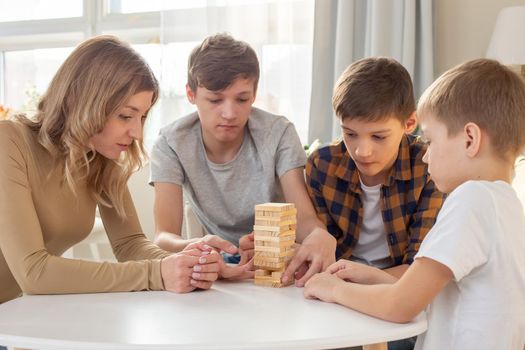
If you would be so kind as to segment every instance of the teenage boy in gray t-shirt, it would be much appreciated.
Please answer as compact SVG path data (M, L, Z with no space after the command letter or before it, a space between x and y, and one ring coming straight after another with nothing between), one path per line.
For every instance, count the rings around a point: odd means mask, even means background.
M161 248L171 251L178 251L197 240L184 240L180 236L183 216L183 192L207 234L204 238L198 240L234 256L226 262L240 262L241 266L253 256L253 239L254 205L266 202L293 202L298 210L297 241L301 244L283 277L284 283L295 273L297 286L302 286L312 274L323 270L335 260L335 239L326 231L326 227L318 220L306 190L303 172L306 158L293 124L286 119L252 107L255 100L259 73L259 62L253 49L247 44L223 33L207 38L193 50L189 58L188 71L187 96L190 102L196 106L197 111L174 122L162 129L153 149L151 157L151 183L155 188L155 200L156 242ZM205 273L197 272L196 279L206 277Z

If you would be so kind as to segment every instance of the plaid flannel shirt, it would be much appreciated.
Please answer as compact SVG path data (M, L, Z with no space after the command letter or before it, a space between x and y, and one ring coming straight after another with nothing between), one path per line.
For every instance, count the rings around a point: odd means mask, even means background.
M423 239L433 225L446 196L437 190L427 171L427 165L421 161L427 147L416 136L406 135L401 142L397 158L385 183L381 187L380 197L381 212L390 252L394 265L406 263L410 264L418 250ZM321 221L326 225L328 230L337 240L336 255L337 259L350 257L358 241L363 217L363 208L360 198L362 192L357 168L347 151L343 141L318 149L309 158L306 165L306 176L308 191Z

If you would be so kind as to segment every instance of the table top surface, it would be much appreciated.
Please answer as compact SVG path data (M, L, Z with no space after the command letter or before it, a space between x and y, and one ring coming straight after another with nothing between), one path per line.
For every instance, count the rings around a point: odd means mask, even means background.
M267 348L304 349L334 348L377 343L406 338L423 333L427 327L426 317L422 313L410 323L398 324L387 322L362 314L339 305L304 299L303 289L292 286L284 288L274 288L255 286L252 281L227 282L218 280L211 290L180 294L161 292L110 293L65 295L25 296L0 305L0 344L4 345L46 350L77 349L259 349Z

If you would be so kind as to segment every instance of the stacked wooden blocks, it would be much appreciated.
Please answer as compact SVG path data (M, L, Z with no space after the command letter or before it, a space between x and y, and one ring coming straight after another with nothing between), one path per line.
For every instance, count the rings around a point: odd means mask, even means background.
M296 210L294 204L286 203L266 203L255 206L255 214L254 237L255 245L254 264L257 269L255 273L255 284L274 287L281 287L294 283L293 278L284 285L281 281L282 275L294 253L293 246L295 242L296 234Z

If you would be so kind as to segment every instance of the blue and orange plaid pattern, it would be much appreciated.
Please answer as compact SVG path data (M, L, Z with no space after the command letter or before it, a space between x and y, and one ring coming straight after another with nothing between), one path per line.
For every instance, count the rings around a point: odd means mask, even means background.
M427 171L427 165L421 161L427 147L416 136L406 135L401 141L397 159L385 183L381 188L381 211L391 255L394 265L406 263L410 264L418 250L423 239L433 225L446 196L437 190ZM336 258L349 258L358 241L362 224L363 210L360 198L362 192L357 168L347 151L343 141L339 141L331 145L319 149L310 156L306 165L306 176L308 191L321 221L326 225L329 232L337 239Z

